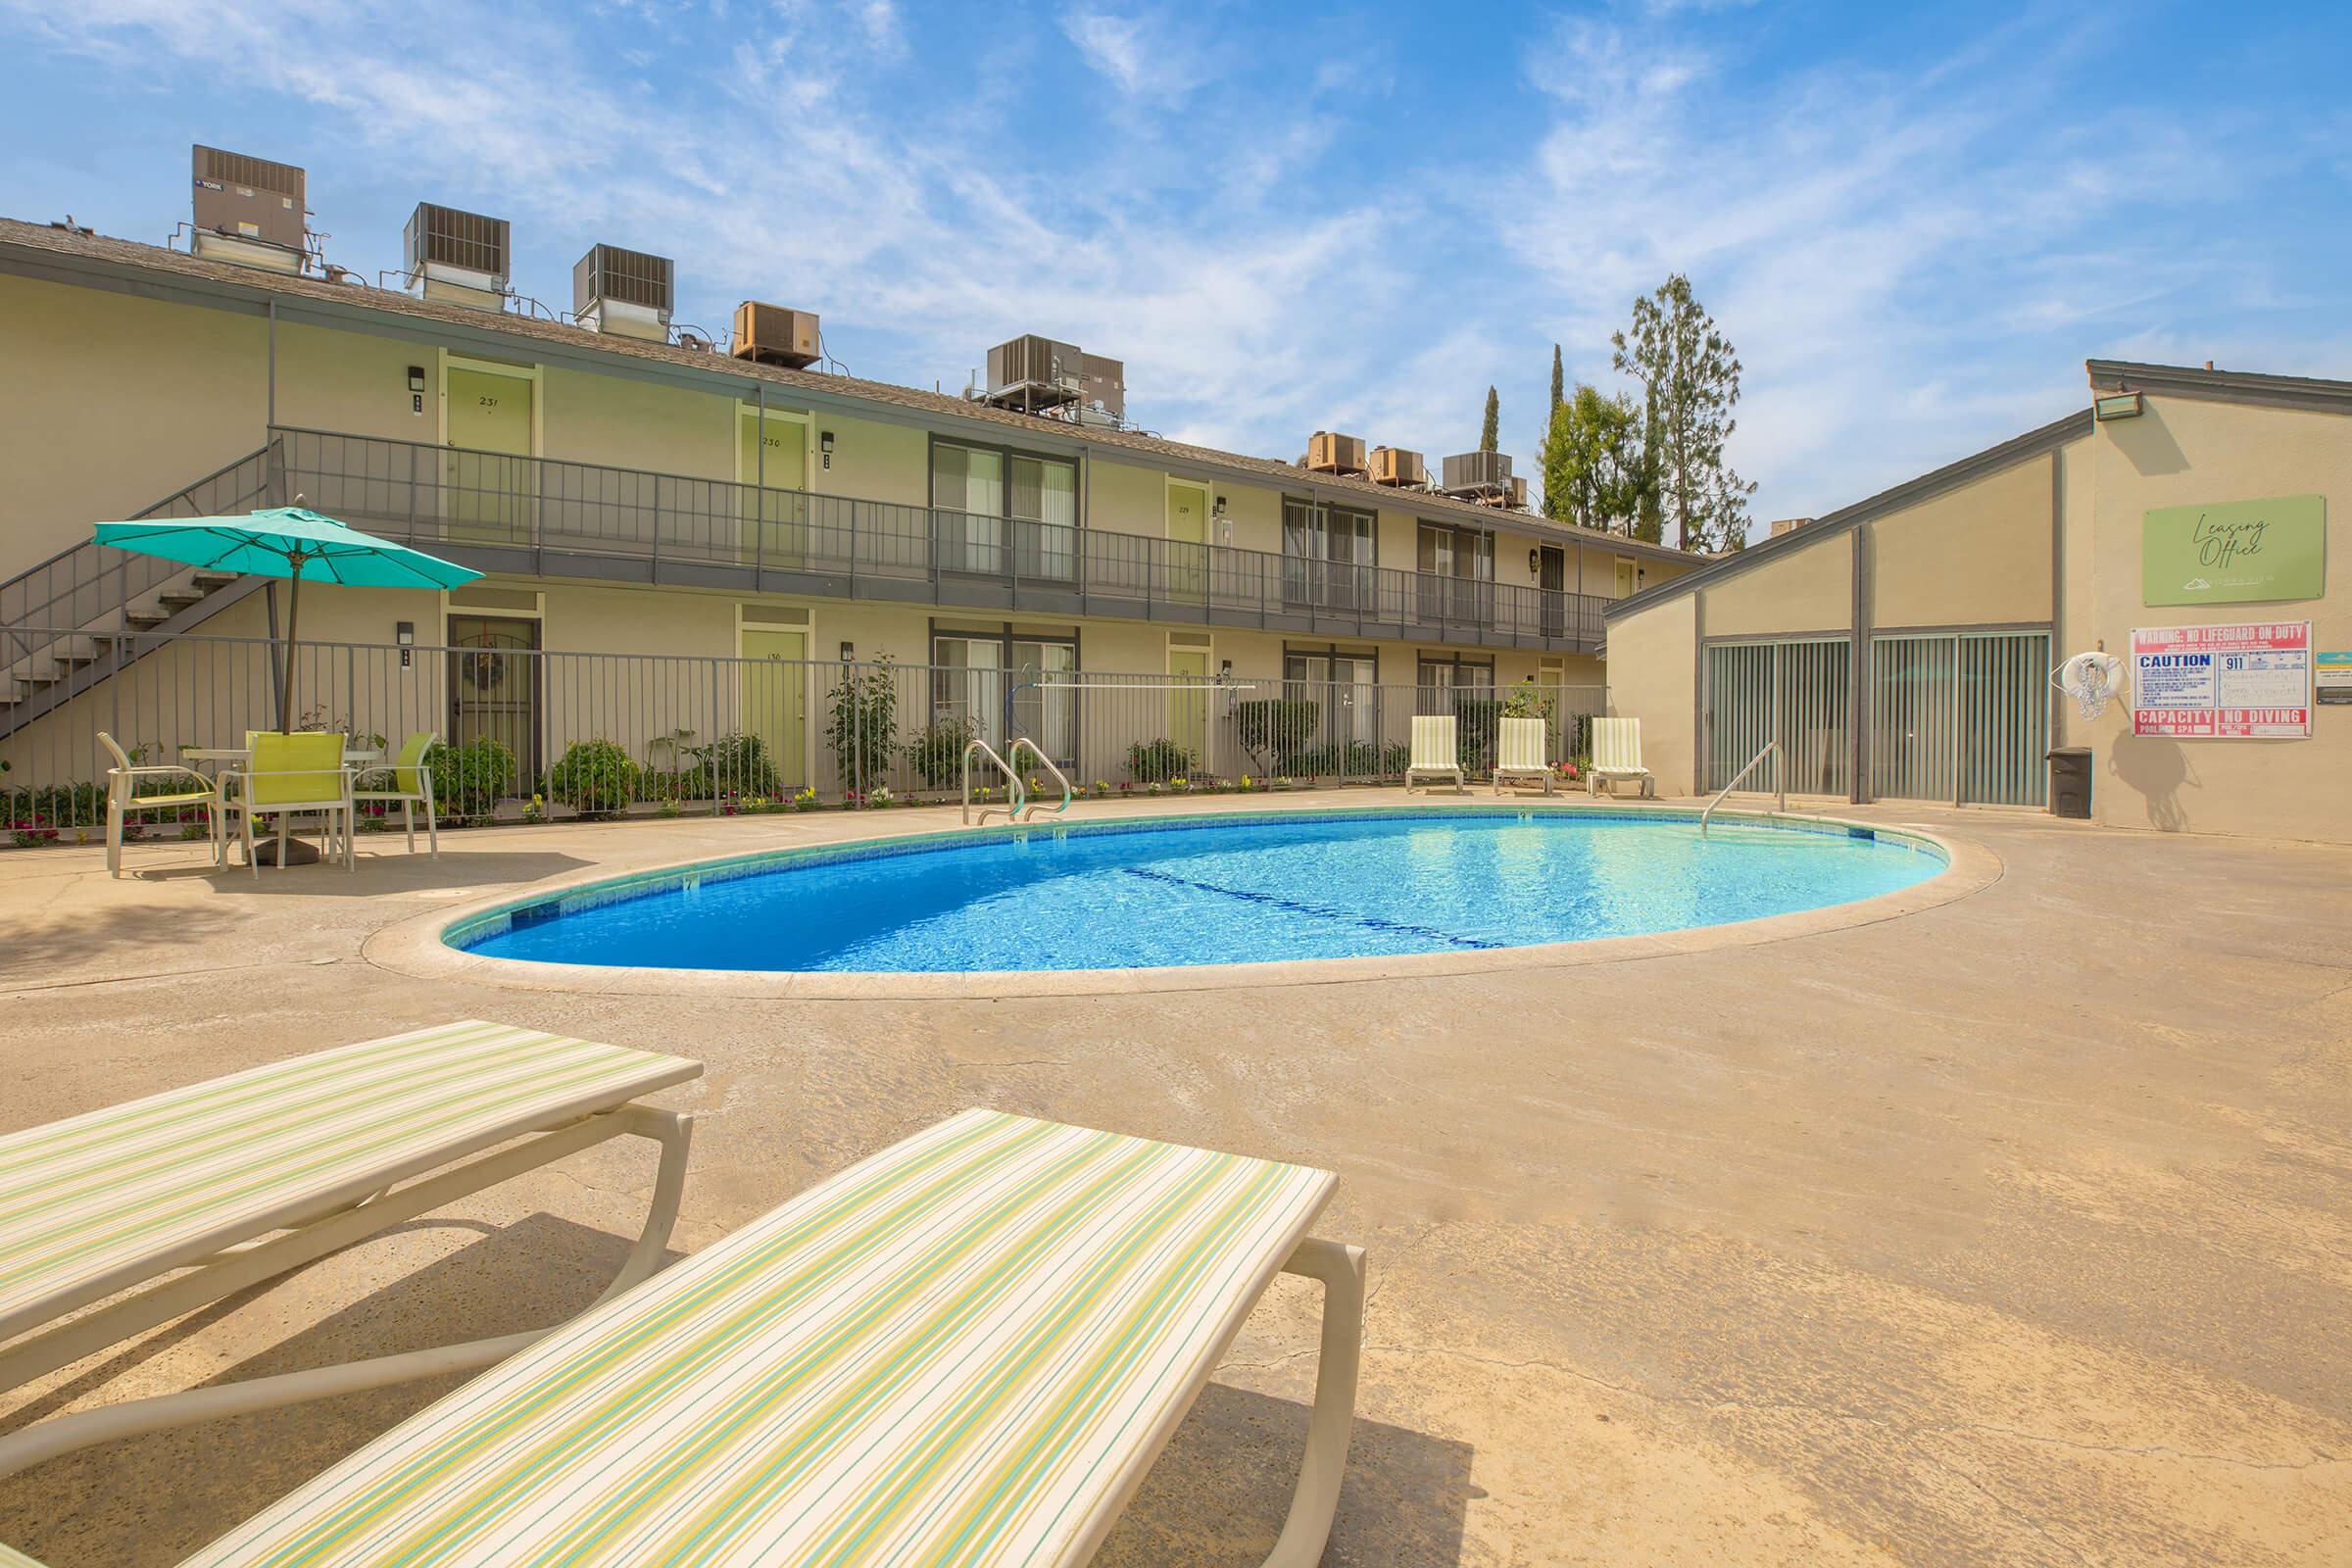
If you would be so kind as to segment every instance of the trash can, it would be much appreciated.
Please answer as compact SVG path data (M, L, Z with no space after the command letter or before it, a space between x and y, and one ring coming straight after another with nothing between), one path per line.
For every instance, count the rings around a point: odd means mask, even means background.
M2044 754L2050 764L2049 808L2053 815L2064 818L2089 819L2091 815L2091 750L2086 747L2061 747Z

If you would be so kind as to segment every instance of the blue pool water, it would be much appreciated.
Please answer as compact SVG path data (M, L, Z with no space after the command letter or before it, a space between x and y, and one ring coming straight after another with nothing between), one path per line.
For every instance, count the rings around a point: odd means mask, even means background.
M1453 811L1442 815L1382 813L1003 830L725 862L590 890L461 924L446 940L483 956L568 963L729 970L938 972L1143 967L1483 950L1714 925L1861 900L1920 883L1944 868L1939 853L1900 840L1715 822L1703 840L1694 821L1627 814Z

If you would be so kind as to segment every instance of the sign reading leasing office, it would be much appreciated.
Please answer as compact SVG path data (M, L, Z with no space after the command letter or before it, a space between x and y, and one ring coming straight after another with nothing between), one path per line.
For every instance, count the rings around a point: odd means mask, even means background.
M2143 604L2153 606L2320 599L2325 593L2325 500L2317 494L2242 502L2152 509L2143 514Z
M2133 734L2204 738L2305 738L2311 734L2312 640L2310 621L2134 629L2132 635Z

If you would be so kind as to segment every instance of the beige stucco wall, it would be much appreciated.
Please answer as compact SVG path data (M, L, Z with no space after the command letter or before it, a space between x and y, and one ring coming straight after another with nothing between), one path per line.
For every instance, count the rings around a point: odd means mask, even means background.
M1806 546L1788 551L1777 559L1701 590L1705 603L1705 633L1710 638L1744 637L1849 629L1852 623L1852 536L1846 531L1826 534ZM1614 651L1615 627L1611 627L1611 644Z
M1166 535L1166 475L1161 471L1135 466L1095 460L1088 464L1087 525L1095 530L1165 539Z
M2074 652L2100 641L2127 659L2133 627L2310 619L2316 650L2352 649L2352 547L2344 542L2352 520L2352 416L2150 396L2140 417L2098 424L2087 455L2095 475L2095 581L2091 621L2068 635ZM2352 841L2352 706L2317 708L2312 738L2301 740L2180 740L2131 736L2128 708L2116 704L2082 737L2094 748L2093 808L2100 821L2117 826ZM2330 535L2325 600L2208 608L2145 607L2141 597L2142 514L2150 508L2310 493L2325 497Z
M262 446L266 419L266 322L261 318L0 274L0 580L87 538L94 521L125 516Z
M1682 595L1610 624L1606 672L1609 715L1640 718L1643 763L1652 771L1660 795L1690 795L1694 789L1696 750L1695 712L1697 595Z
M1873 629L2048 622L2051 610L2053 458L2046 454L2010 466L1977 481L1866 523ZM1715 606L1710 603L1710 631L1714 627Z

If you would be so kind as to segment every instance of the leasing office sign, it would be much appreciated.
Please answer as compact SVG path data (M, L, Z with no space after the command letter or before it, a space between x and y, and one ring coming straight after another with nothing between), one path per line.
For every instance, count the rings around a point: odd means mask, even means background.
M2143 516L2143 603L2150 606L2284 601L2321 598L2325 591L2325 501L2320 495L2148 510Z
M2312 734L2312 634L2309 620L2228 625L2141 628L2132 632L2133 734L2184 738L2303 738Z

